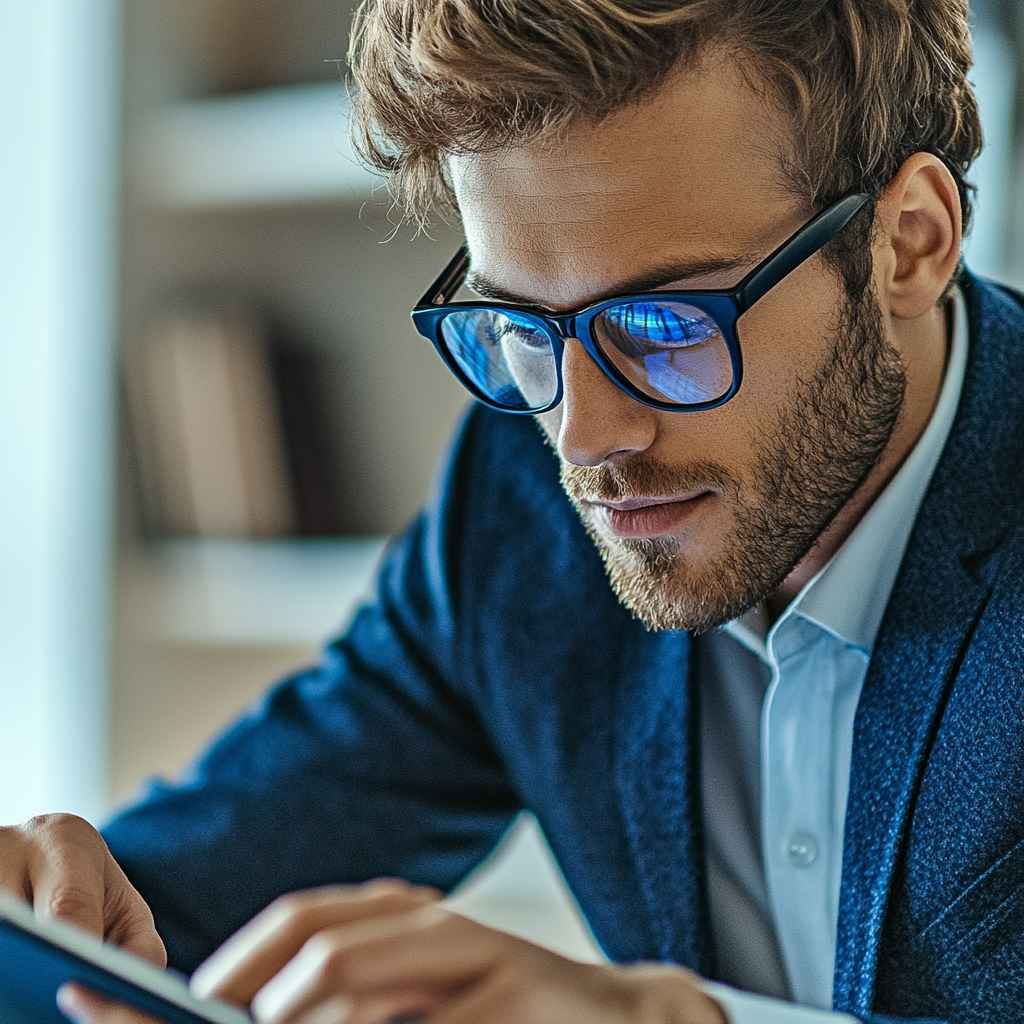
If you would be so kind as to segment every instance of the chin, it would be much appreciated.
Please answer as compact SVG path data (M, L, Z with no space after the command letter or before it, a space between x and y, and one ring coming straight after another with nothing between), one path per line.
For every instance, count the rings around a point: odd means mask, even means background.
M673 537L660 537L653 540L632 540L598 544L610 585L621 605L648 630L658 632L683 630L695 635L709 632L742 614L761 599L761 594L727 566L711 557L709 547L702 547L703 558L694 559Z

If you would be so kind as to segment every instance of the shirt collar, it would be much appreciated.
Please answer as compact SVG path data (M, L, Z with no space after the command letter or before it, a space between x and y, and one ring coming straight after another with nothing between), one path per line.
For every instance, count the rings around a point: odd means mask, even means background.
M931 418L912 450L834 555L792 600L770 630L774 635L787 619L797 614L869 654L871 650L923 497L950 432L959 400L966 368L969 338L966 304L960 289L954 289L950 301L951 341L943 383ZM768 631L768 616L763 600L722 628L757 654L763 655Z

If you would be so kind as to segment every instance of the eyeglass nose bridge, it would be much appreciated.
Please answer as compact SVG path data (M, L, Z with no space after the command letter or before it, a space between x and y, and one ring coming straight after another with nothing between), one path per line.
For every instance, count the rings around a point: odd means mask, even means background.
M576 332L576 322L578 318L578 314L546 314L548 321L556 328L560 338L563 342L571 338L577 337Z

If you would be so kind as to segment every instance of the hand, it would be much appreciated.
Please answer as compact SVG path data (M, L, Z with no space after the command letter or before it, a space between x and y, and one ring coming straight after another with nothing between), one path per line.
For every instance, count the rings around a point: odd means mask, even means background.
M21 826L0 827L0 886L33 906L37 915L49 915L73 924L98 937L138 955L162 968L167 961L165 948L156 931L152 913L111 855L102 837L85 819L72 814L53 814L36 817Z
M331 888L295 894L279 900L234 936L200 967L191 980L194 993L250 1005L254 1019L263 1024L381 1024L398 1015L425 1015L429 1024L540 1024L551 1021L584 1021L594 1024L728 1024L719 1004L698 988L696 975L682 968L651 965L620 967L577 963L505 933L485 927L443 907L434 894L386 882L352 890Z
M227 941L193 976L193 990L202 997L212 995L245 1006L250 1000L253 987L250 979L256 976L267 977L296 954L305 942L314 921L323 926L378 917L418 908L440 899L441 894L434 889L416 888L395 880L379 880L362 886L330 886L280 898ZM66 1015L83 1024L163 1024L158 1020L130 1007L119 1004L79 984L67 983L58 992L58 1005ZM416 1005L427 1005L430 997L418 992ZM203 977L211 978L208 990L203 992ZM248 955L253 949L258 951L255 961ZM341 1019L339 1015L331 1019L330 1024Z
M422 1015L431 1024L536 1024L552 1020L585 1020L590 1024L728 1024L719 1006L696 986L696 976L683 968L648 965L617 967L577 963L502 932L487 928L441 906L436 893L385 880L360 887L327 887L281 897L237 933L192 975L192 990L201 997L213 996L250 1007L259 1024L382 1024L395 1016ZM147 1017L90 995L74 1016L87 1024L157 1024Z

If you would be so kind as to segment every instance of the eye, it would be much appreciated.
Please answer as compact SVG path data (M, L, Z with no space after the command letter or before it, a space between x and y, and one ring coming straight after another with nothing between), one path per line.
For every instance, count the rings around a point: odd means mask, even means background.
M601 315L599 323L610 341L626 354L636 356L693 348L718 338L721 332L717 324L702 311L690 305L676 302L647 302L638 301L609 308Z
M545 332L532 324L517 322L502 316L500 323L495 325L494 334L496 343L513 345L523 348L540 350L550 348L550 342Z

